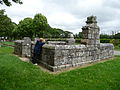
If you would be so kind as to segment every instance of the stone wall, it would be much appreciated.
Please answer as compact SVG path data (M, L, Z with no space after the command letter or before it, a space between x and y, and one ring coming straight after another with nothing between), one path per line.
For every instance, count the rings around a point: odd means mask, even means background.
M13 43L15 43L14 51L14 55L15 54L19 56L22 56L22 43L25 41L21 40L17 40Z
M43 66L50 70L55 72L56 71L62 70L66 68L78 66L83 65L89 63L91 63L105 59L113 57L114 53L114 48L113 44L104 44L100 43L99 31L100 29L97 25L96 17L95 16L92 16L88 17L86 22L86 26L83 26L82 29L83 37L81 41L83 43L80 45L75 45L75 40L72 34L71 37L64 42L65 41L60 42L56 41L49 41L48 44L45 44L42 49L41 55L38 63ZM28 38L26 37L22 40L16 41L15 44L15 49L14 53L20 56L27 57L32 57L33 53L34 46L35 44Z
M48 69L54 71L54 72L57 71L67 68L71 67L78 66L93 62L102 60L103 59L109 58L113 57L113 44L101 44L99 45L95 45L97 46L91 45L44 45L42 49L42 53L41 58L39 61L40 64L44 66Z
M65 45L68 44L64 41L47 41L48 44L57 45Z
M96 45L100 44L100 37L99 33L100 29L99 26L97 26L96 16L89 16L91 17L87 17L86 25L82 27L82 33L83 37L81 41L81 43L88 45Z
M41 58L39 60L39 64L45 67L50 70L55 72L56 71L62 70L66 68L78 66L83 65L85 64L94 62L109 58L113 57L114 53L114 48L113 44L107 44L91 45L82 45L84 44L78 45L63 45L49 44L45 44L42 49ZM31 42L32 44L27 45L27 44L25 45L23 44L24 40L19 40L15 42L15 49L14 53L17 55L24 57L32 57L33 53L34 46L35 44ZM26 53L24 52L25 50L26 52Z
M32 51L31 47L32 49L31 44L32 43L30 38L28 37L24 37L24 39L22 40L16 40L15 43L14 53L17 55L24 57L31 57L31 49Z

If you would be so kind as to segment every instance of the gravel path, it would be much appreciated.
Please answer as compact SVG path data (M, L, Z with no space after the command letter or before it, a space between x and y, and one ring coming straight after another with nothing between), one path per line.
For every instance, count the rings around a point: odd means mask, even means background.
M114 55L120 55L120 51L114 51Z

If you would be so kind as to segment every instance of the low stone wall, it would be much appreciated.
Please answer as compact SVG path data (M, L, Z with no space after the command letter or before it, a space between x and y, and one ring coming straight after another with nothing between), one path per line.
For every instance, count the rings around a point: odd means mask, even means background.
M94 61L99 61L103 59L107 59L108 58L113 57L114 52L114 48L113 44L107 44L91 45L84 45L80 44L82 45L56 45L55 41L54 43L50 44L46 44L43 46L41 56L39 60L39 64L43 65L45 67L50 70L56 72L54 71L58 71L66 68L77 66L83 65L89 63L96 62ZM26 43L24 43L24 40L17 40L15 43L15 47L14 52L15 54L23 57L32 57L32 56L34 52L33 53L34 45L35 45L34 42ZM63 43L61 42L63 44L64 42Z
M15 43L14 51L14 55L15 54L19 56L22 56L22 43L25 41L21 40L17 40L13 43Z
M41 57L39 61L39 65L40 64L44 66L48 69L55 72L56 71L58 71L66 68L82 65L93 62L103 60L101 59L105 59L113 57L114 52L113 51L114 47L113 44L105 44L95 45L97 46L93 45L51 45L45 44L47 45L44 45L42 49L42 53Z
M31 57L32 44L31 46L32 43L30 39L26 37L25 36L24 40L16 40L15 42L14 53L17 55L24 57Z
M57 45L65 45L68 44L64 41L47 41L48 44Z

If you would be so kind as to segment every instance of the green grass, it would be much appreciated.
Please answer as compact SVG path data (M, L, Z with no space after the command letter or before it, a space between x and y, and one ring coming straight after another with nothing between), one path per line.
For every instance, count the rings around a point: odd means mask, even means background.
M0 90L120 90L120 56L116 56L117 58L113 60L108 61L103 63L101 63L91 66L84 68L74 70L66 72L59 74L53 75L46 72L43 72L39 67L35 66L30 63L25 62L21 61L15 56L11 54L13 50L11 49L13 48L5 47L4 48L0 48Z
M120 45L118 46L119 45L115 45L114 48L114 50L120 51Z
M0 54L6 54L4 55L8 54L12 54L14 50L12 49L14 48L9 47L5 46L7 47L0 47Z
M10 45L14 45L14 42L4 41L6 42L0 42L2 43Z
M14 42L12 42L4 41L4 42L0 42L1 43L2 43L2 45L1 44L0 46L3 47L8 47L10 45L14 45ZM8 45L3 45L4 44L6 44Z

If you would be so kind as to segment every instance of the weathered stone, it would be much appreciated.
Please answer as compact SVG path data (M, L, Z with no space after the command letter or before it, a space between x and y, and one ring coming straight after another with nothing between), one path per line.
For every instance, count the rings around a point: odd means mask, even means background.
M86 26L84 26L82 27L83 39L81 41L82 44L89 45L96 45L100 44L100 42L99 38L100 40L99 35L99 27L97 25L96 17L95 16L92 16L88 17L86 22Z
M64 41L49 41L46 43L50 44L55 45L66 45L66 42Z
M72 67L79 66L90 63L95 63L93 62L99 61L103 59L107 59L108 58L113 57L114 53L114 48L113 44L101 44L99 38L99 27L97 25L96 17L92 16L90 17L88 17L86 22L87 24L82 29L83 35L83 39L80 41L84 44L76 45L74 45L75 41L73 35L70 36L72 37L66 40L68 40L67 43L63 41L61 42L55 41L51 41L46 44L42 47L42 49L40 57L38 61L39 65L41 65L50 70L55 72L58 71L68 68ZM23 38L25 39L20 41L20 40L15 42L15 54L16 54L20 56L27 56L27 58L30 54L32 56L33 51L35 44L34 42L33 44L29 38Z
M13 43L15 43L14 52L16 55L22 56L22 49L23 45L21 44L25 41L23 40L17 40Z
M68 45L72 45L75 44L75 40L73 34L70 34L70 38L68 40L67 38L67 43Z
M111 44L100 44L100 46L96 46L96 47L93 45L88 45L85 47L83 45L54 45L54 49L50 49L49 46L50 45L47 45L43 46L42 53L44 52L45 53L41 55L43 55L41 60L43 60L41 61L49 65L50 66L57 67L55 66L59 67L58 70L60 70L66 68L62 66L67 65L68 65L69 68L69 65L72 67L88 63L101 60L102 59L108 58L113 56L113 53L110 51L113 51L113 45ZM50 54L51 52L55 52L51 54ZM85 48L86 48L87 49L83 49ZM81 46L82 46L83 46L82 48ZM90 49L91 48L93 49Z
M15 42L15 46L14 53L20 56L25 57L31 57L31 41L29 37L25 37L24 40L16 40Z
M87 19L86 23L88 24L97 23L96 18L96 16L89 16L91 17L87 17Z
M24 42L21 44L23 45L22 48L22 56L25 57L31 57L31 39L28 37L24 37Z

